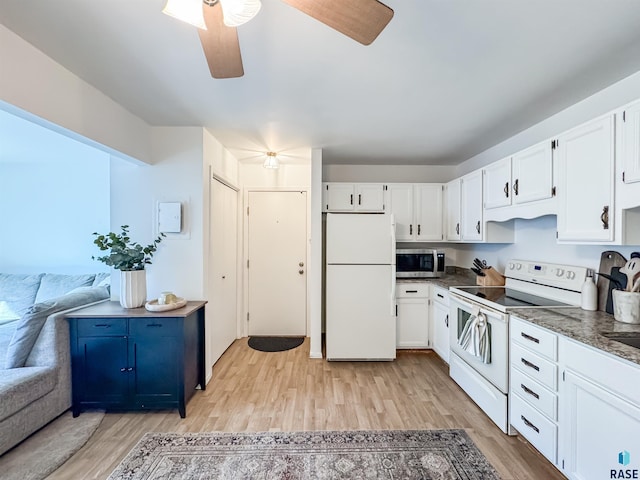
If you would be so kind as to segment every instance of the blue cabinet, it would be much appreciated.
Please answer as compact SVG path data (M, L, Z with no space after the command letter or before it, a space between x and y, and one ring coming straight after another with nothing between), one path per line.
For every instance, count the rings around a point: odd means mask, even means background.
M67 316L70 326L72 365L73 415L77 417L83 409L102 408L109 410L136 410L177 408L182 419L186 416L186 405L198 386L205 389L204 344L204 302L190 302L183 308L166 312L149 312L144 309L123 309L117 302L105 302L71 312Z

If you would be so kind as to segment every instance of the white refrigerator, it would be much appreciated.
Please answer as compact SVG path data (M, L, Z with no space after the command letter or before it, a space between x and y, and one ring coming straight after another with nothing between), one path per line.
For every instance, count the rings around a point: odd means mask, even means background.
M393 360L396 356L395 273L395 224L392 214L338 214L328 213L326 220L326 287L325 302L326 324L326 355L328 360Z

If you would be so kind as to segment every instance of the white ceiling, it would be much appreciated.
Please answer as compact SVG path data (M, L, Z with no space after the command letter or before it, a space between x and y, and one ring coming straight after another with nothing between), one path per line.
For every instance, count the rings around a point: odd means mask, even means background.
M457 164L640 69L640 1L631 0L385 0L396 15L372 46L363 46L277 0L264 0L261 12L252 21L238 28L245 72L241 79L211 79L195 28L160 13L165 0L1 0L0 22L48 55L152 125L203 125L234 152L275 150L283 152L300 147L322 147L325 164Z

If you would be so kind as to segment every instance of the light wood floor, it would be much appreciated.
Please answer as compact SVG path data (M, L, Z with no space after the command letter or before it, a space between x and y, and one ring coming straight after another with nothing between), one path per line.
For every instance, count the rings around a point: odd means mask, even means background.
M187 419L181 419L176 410L147 413L108 413L99 428L86 445L51 476L50 480L105 479L145 432L220 432L283 431L464 428L504 479L532 480L565 478L529 445L519 438L504 435L448 376L448 366L433 352L400 352L395 362L331 362L308 358L309 348L308 340L299 348L285 352L267 353L251 350L245 338L235 342L214 366L213 377L206 390L196 392L187 407Z

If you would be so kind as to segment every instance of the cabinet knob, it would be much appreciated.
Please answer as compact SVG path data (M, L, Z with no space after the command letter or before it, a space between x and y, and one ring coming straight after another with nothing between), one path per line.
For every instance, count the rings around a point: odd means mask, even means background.
M305 274L304 273L304 270L300 269L298 273L301 275Z

